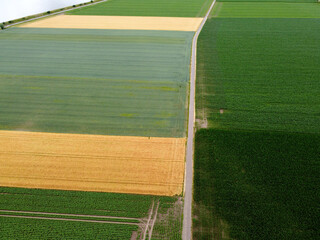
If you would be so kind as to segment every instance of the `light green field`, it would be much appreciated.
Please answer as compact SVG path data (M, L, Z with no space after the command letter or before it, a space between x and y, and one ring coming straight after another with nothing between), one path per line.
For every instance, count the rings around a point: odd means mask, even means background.
M91 30L38 29L9 29L0 33L0 44L7 46L0 53L0 130L21 130L49 132L99 134L114 135L154 136L163 137L181 137L185 135L186 113L186 97L189 75L190 49L193 32L139 31Z
M215 7L211 13L211 17L230 18L320 18L320 4L316 3L301 3L273 2L216 2Z
M103 15L126 16L155 16L178 17L200 17L204 16L209 7L213 0L145 0L110 0L93 6L86 7L69 12L69 14L80 15Z

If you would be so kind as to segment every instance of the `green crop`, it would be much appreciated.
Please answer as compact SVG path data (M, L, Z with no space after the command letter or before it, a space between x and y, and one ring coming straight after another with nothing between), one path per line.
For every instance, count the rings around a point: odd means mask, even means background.
M121 225L109 223L80 222L72 221L67 221L60 219L79 220L86 220L109 221L123 223L138 223L149 217L149 211L154 201L155 207L159 201L158 220L155 224L154 232L155 236L172 236L173 233L175 237L169 239L181 239L182 209L182 202L177 200L180 197L163 197L143 195L92 192L72 191L29 189L0 187L0 230L0 239L10 239L14 237L20 239L38 239L42 234L48 238L101 239L103 234L108 239L130 239L132 231L138 231L138 226L130 225ZM7 217L3 215L31 217L43 217L52 219L23 219L15 217ZM166 224L167 234L161 233L161 225ZM115 219L111 217L127 217L136 219ZM21 212L9 212L11 211L23 211Z
M302 240L316 239L319 234L318 224L320 193L318 185L320 146L320 102L319 95L320 91L319 76L320 52L317 44L320 40L319 19L310 17L319 17L319 8L318 4L282 3L250 3L234 1L233 3L218 3L201 33L198 41L196 110L197 118L208 122L209 129L197 130L195 142L194 215L194 239L236 239L240 240L255 239L267 240L272 239L297 239Z
M195 148L195 190L194 197L195 203L194 210L197 217L194 221L194 239L213 239L213 233L217 236L222 232L229 233L230 238L239 240L250 239L305 239L316 239L320 232L318 226L320 191L318 184L320 166L319 162L320 148L320 134L312 134L281 133L266 131L240 131L206 130L202 129L196 133Z
M204 16L210 5L212 1L210 0L144 0L110 0L96 5L74 10L68 13L70 14L79 15L104 15L127 16L157 16L180 17L200 17Z
M197 77L197 97L196 101L198 118L207 118L210 127L228 129L252 129L300 132L320 132L319 116L320 112L319 106L320 102L319 94L320 90L319 78L320 72L320 53L318 43L320 39L320 33L319 29L320 19L230 19L214 18L207 22L200 36L198 44ZM219 111L223 109L223 115Z
M0 234L0 239L93 239L117 239L121 240L130 239L133 231L138 231L138 226L125 225L82 222L59 221L51 220L28 219L14 218L6 218L0 216L0 225L1 229Z
M44 190L34 189L12 188L7 188L1 187L0 190L0 209L5 210L13 210L39 212L61 213L74 214L99 215L109 216L128 217L140 218L146 216L150 207L153 197L151 196L108 193L87 192L75 191Z
M259 3L268 2L275 2L279 3L283 2L294 3L314 3L319 1L317 0L217 0L217 2L255 2Z
M0 87L1 91L0 106L0 130L23 130L49 132L147 136L170 137L181 137L185 136L186 112L186 98L189 76L190 49L193 32L147 31L87 30L45 29L10 29L0 34L0 43L6 45L5 49L0 52Z
M232 18L320 18L320 4L316 3L300 3L278 2L254 2L250 1L246 2L234 1L236 2L217 2L214 9L211 13L211 17Z

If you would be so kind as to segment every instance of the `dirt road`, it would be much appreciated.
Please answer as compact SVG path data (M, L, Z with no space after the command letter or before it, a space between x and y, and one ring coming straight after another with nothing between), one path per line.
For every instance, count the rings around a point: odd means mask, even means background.
M214 0L211 5L203 20L193 38L192 51L191 63L190 84L189 112L188 125L188 134L186 154L186 162L184 188L184 206L183 225L182 240L188 240L192 239L192 211L193 189L193 166L194 144L194 134L195 112L195 92L196 70L196 52L197 40L200 33L214 5L217 0Z

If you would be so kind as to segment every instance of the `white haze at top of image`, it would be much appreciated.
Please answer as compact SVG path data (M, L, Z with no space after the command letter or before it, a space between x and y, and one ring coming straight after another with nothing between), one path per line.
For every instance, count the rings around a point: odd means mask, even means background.
M0 0L0 22L4 22L24 17L45 12L69 6L86 2L89 2L89 0Z

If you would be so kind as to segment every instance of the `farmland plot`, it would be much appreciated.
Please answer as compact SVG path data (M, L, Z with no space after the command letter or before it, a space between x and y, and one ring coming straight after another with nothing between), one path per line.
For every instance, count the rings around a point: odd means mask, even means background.
M128 30L157 30L180 31L196 31L200 24L203 19L201 18L156 17L144 17L122 16L91 16L63 15L59 15L54 17L48 18L39 21L23 24L19 27L28 28L47 28L80 29L114 29L121 30L119 29Z
M254 129L299 132L320 133L319 116L320 94L319 75L320 54L318 43L320 39L320 19L252 19L212 18L207 22L203 32L199 39L197 81L197 112L198 118L207 118L210 127L229 129ZM223 114L219 113L222 108Z
M195 168L195 197L194 213L197 217L194 221L194 239L219 239L227 236L233 239L263 239L267 240L280 239L295 239L304 240L315 239L319 236L318 219L319 213L320 190L318 185L320 166L319 158L320 152L320 134L304 134L264 131L244 131L209 129L202 129L196 133Z
M9 29L0 33L0 43L6 45L5 49L0 52L0 84L1 88L0 105L0 129L11 130L23 130L43 132L80 133L110 135L149 136L166 137L181 137L185 136L186 112L186 97L189 75L190 44L193 32L141 31L100 30L55 29L20 29Z
M0 238L9 239L15 238L22 239L36 239L46 235L46 238L97 239L130 239L135 231L138 239L145 234L145 229L151 211L153 208L153 214L158 216L167 215L171 218L170 211L176 204L177 198L165 197L156 197L144 195L134 195L107 193L66 191L30 189L10 188L0 188ZM159 203L157 214L155 212L155 207ZM177 228L176 232L180 232L180 238L181 240L181 229ZM167 228L168 233L176 229ZM107 223L111 221L117 223ZM179 239L178 237L169 239ZM153 231L157 232L157 228Z
M54 189L92 191L133 193L172 196L181 194L183 186L185 150L185 138L159 138L137 137L106 136L68 134L35 133L12 131L0 131L0 143L2 147L0 151L0 186Z
M69 12L69 14L80 15L102 15L125 16L159 16L182 17L200 17L204 16L212 1L208 0L144 0L109 0L109 1L98 4L90 7L86 7Z
M319 98L320 92L319 75L320 53L318 44L320 40L319 21L318 14L319 5L311 3L305 4L266 3L237 1L226 4L224 0L222 4L217 4L211 19L207 21L198 41L197 68L197 91L196 100L198 127L209 128L197 130L195 144L195 168L194 221L193 227L194 239L263 239L267 240L280 239L316 239L319 234L318 224L319 208L319 190L318 186L320 146L319 109L320 103ZM253 18L259 16L264 18Z
M255 1L250 2L250 1L234 1L230 2L217 2L214 10L212 11L211 16L215 17L228 18L320 18L320 4L313 2L305 3L301 3L281 2Z

